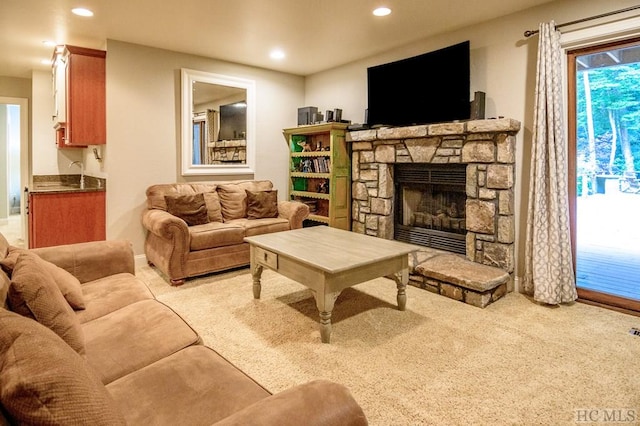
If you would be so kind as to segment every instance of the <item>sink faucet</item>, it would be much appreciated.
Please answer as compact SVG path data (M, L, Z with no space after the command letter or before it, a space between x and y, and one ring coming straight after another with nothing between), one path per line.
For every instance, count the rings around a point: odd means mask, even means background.
M79 166L81 170L80 185L80 189L84 189L85 185L84 178L84 166L83 162L79 161L74 161L69 164L69 168L71 168L74 164L79 165Z

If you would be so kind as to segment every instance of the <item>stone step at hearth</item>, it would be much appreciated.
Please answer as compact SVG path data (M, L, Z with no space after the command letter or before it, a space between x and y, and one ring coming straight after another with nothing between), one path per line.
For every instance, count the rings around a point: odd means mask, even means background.
M460 255L454 254L439 250L429 249L423 249L410 256L411 284L466 303L483 308L502 297L507 291L507 285L510 278L508 273L498 268L473 262Z

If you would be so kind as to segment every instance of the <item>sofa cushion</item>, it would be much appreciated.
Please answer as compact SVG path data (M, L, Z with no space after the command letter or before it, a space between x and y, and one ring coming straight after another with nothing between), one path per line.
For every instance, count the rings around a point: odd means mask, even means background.
M19 256L13 271L8 295L12 310L22 315L36 320L56 333L70 346L80 354L85 353L84 339L80 324L72 309L63 296L50 274L46 271L43 260L33 253L24 253Z
M261 191L254 191L246 190L247 202L247 218L251 220L256 219L273 218L278 216L277 195L277 190Z
M244 227L245 237L270 233L290 230L290 224L288 220L283 218L273 218L249 220L250 219L236 219L227 223Z
M180 316L167 306L156 300L144 300L129 305L81 325L85 335L86 357L89 364L96 372L105 385L134 371L151 364L188 346L201 343L200 337Z
M171 214L185 221L190 226L205 224L209 222L209 218L203 194L198 192L197 194L181 195L168 195L164 197L167 204L167 211Z
M83 288L86 305L86 309L81 311L76 311L76 315L80 323L84 323L98 318L115 311L123 307L142 300L154 299L153 295L145 283L130 273L120 273L88 282L83 284Z
M123 417L105 388L83 359L52 331L32 320L6 310L0 310L0 398L3 407L14 423L25 424L73 424L116 425L125 424Z
M221 206L218 193L214 191L215 192L203 192L205 203L207 207L208 216L210 222L222 222L223 220L221 210Z
M42 264L60 289L65 299L73 309L85 309L85 304L81 283L77 278L67 271L48 261L42 260ZM19 255L25 253L32 253L28 250L10 246L7 256L2 260L0 260L0 265L8 274L12 273Z
M194 251L243 243L243 239L245 235L245 229L241 226L227 223L211 222L204 225L198 225L189 228L190 240L190 250Z
M216 186L211 184L191 184L191 188L198 193L202 193L204 197L210 222L221 222L223 221L219 196L216 190Z
M242 218L246 217L247 213L246 196L246 190L255 191L264 191L271 190L273 186L271 181L265 180L263 181L244 181L236 183L227 183L218 185L217 191L220 199L222 214L224 221Z
M107 385L108 390L124 415L128 424L163 424L167 425L188 424L211 424L270 395L267 391L211 349L204 346L194 346L182 350ZM190 395L186 404L185 395Z

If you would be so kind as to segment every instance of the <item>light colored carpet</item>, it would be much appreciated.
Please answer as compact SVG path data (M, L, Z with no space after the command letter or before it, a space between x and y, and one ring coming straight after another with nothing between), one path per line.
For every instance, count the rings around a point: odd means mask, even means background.
M538 305L522 295L512 293L483 310L409 286L407 311L397 311L395 283L385 278L373 280L343 291L334 308L332 343L320 343L317 310L310 290L271 271L263 272L262 299L253 300L252 281L247 268L191 280L181 287L170 287L154 269L142 267L137 272L159 299L181 314L202 336L205 342L273 393L316 378L326 378L346 385L363 408L371 425L494 425L498 424L547 425L574 424L581 409L597 410L598 416L611 409L634 410L636 423L640 418L640 338L629 334L630 327L640 327L640 318L582 304L552 308Z

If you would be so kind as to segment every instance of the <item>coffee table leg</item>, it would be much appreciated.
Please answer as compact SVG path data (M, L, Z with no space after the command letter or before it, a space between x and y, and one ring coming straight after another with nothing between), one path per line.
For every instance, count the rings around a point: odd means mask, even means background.
M261 277L263 270L263 266L259 264L252 268L253 288L253 294L255 299L259 299L260 298L261 288Z
M397 299L398 309L403 312L406 308L406 303L407 299L406 292L406 286L408 282L408 270L409 269L405 268L393 275L395 281L396 281L398 293L397 294Z
M330 338L332 330L331 319L335 301L341 292L340 291L321 295L314 291L314 297L316 300L316 305L319 311L320 321L320 331L322 343L330 343Z

